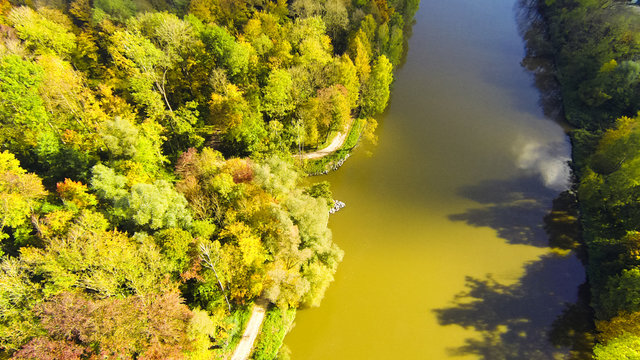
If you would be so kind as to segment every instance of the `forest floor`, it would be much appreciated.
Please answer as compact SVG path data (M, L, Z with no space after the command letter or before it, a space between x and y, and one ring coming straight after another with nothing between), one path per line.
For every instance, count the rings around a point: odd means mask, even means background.
M234 352L230 360L244 360L248 359L264 319L268 303L265 299L259 299L253 306L251 314L243 335Z

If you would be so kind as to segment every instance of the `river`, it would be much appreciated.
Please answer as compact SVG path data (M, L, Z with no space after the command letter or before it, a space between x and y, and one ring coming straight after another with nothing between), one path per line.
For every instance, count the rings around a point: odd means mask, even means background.
M331 182L334 196L348 205L329 220L335 241L345 250L345 257L320 307L299 311L294 328L285 340L294 360L331 359L541 359L564 358L568 350L552 345L563 341L547 336L569 303L577 301L578 286L584 282L584 268L573 253L551 251L543 219L568 181L569 144L561 126L545 117L538 104L539 94L530 75L520 65L525 50L517 28L513 1L422 0L410 40L406 63L397 71L389 109L380 119L378 147L360 147L340 170L324 177Z

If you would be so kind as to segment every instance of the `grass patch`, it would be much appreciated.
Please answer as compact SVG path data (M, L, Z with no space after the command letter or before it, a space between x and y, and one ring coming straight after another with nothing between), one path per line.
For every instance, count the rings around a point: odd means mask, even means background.
M250 359L257 360L273 360L278 358L278 353L283 344L284 338L294 321L296 310L294 309L283 310L276 307L273 307L268 310L259 335L254 346L254 350Z
M232 315L227 318L229 323L233 323L235 325L229 330L230 338L228 343L223 345L216 353L226 358L227 356L230 357L240 341L244 332L244 330L249 319L251 314L251 310L249 306L244 306L234 311Z
M356 119L353 124L347 137L342 147L342 149L350 150L354 148L357 144L363 129L366 123L366 119Z
M333 170L335 166L340 160L344 159L349 152L348 150L340 150L336 152L323 157L318 159L309 159L304 162L303 168L306 173L310 175L318 175L324 173L322 172Z

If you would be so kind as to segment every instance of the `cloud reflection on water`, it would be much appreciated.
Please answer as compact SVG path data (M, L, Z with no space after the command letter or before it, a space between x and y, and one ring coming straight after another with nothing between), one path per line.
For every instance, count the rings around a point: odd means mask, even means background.
M565 142L551 142L545 143L539 140L527 139L522 138L515 141L513 149L516 155L516 164L519 168L531 173L537 174L546 187L555 190L560 191L568 189L570 185L571 175L570 169L568 163L570 161L569 152L569 145Z

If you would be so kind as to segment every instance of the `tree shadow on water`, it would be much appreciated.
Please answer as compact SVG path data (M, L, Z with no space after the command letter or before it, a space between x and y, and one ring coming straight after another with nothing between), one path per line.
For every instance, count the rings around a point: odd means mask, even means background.
M515 5L517 27L525 46L525 56L522 60L521 64L524 69L533 75L535 85L539 92L539 103L546 118L566 126L566 122L559 81L554 60L554 50L546 30L547 24L538 10L538 0L518 0Z
M556 331L556 336L564 341L555 342L549 335L555 327L555 323L569 303L576 300L576 286L584 280L584 273L579 263L575 258L569 259L562 255L551 254L527 265L525 274L518 283L511 285L502 284L489 275L485 279L467 278L467 290L456 296L451 307L435 310L440 325L457 325L479 331L479 337L466 339L463 346L450 350L452 355L475 355L482 359L490 360L551 359L569 359L569 350L564 346L572 346L571 334L576 334L575 328L581 328L585 326L559 323L558 326L567 331Z
M479 336L466 339L464 345L451 350L452 355L472 355L485 360L555 359L582 360L591 359L594 340L593 310L589 307L590 299L589 285L585 281L584 261L586 257L580 241L581 234L574 192L568 191L560 193L545 188L536 176L524 179L483 181L479 184L460 189L459 194L482 205L448 217L454 221L463 221L470 225L491 227L510 244L523 244L541 247L551 247L558 250L527 264L523 276L514 284L502 284L489 274L484 278L467 277L466 290L456 296L449 307L434 310L441 325L456 325L475 330ZM543 20L537 10L537 0L519 0L516 5L518 28L525 43L526 55L521 64L534 75L535 84L540 92L540 104L546 117L564 125L564 113L550 45Z
M546 188L539 179L537 175L529 177L506 180L487 180L475 185L461 188L458 192L461 196L482 204L482 207L469 209L463 213L449 215L449 219L453 221L463 221L472 226L489 227L497 231L498 236L506 240L511 244L523 244L541 247L545 247L549 244L542 219L547 213L557 191Z
M479 336L466 339L463 346L450 350L452 356L473 355L485 360L556 359L570 359L575 360L590 359L593 340L592 310L589 306L589 293L582 262L582 252L578 239L581 234L577 216L576 200L572 191L566 191L557 195L557 191L546 189L536 177L522 179L485 181L478 185L462 188L458 194L484 205L461 214L450 215L451 220L463 221L476 226L488 226L496 229L498 234L512 244L524 244L542 247L553 247L556 251L550 252L539 259L526 264L524 274L515 284L505 284L488 275L483 278L466 277L466 290L456 296L449 307L434 310L441 325L456 325L475 330Z

